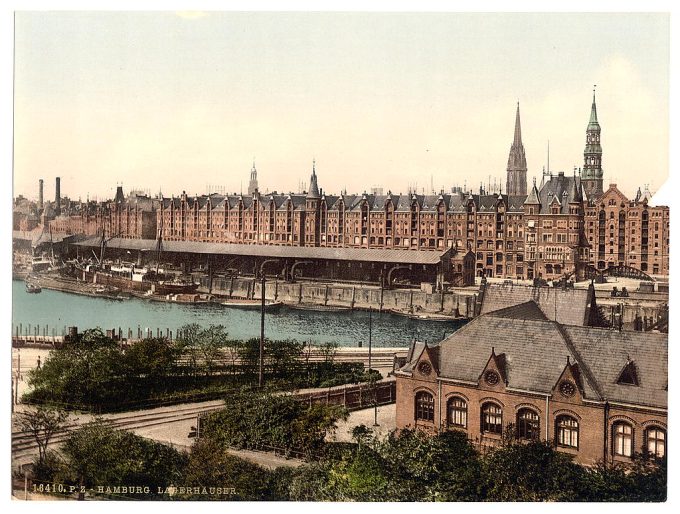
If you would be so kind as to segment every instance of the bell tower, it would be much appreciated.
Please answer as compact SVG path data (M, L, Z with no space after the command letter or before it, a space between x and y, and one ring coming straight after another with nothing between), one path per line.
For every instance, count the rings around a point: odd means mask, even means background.
M602 195L603 189L602 150L600 142L601 130L597 117L595 90L594 88L590 117L586 133L586 144L584 152L584 167L582 173L581 178L586 194L588 198L595 196Z

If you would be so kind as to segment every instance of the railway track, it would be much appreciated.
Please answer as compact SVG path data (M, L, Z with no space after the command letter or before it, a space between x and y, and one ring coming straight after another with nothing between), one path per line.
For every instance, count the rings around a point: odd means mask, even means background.
M181 406L177 408L164 408L141 412L139 411L116 415L102 416L105 420L109 421L112 427L118 429L133 430L193 419L199 414L218 410L224 406L224 401L216 400L195 405ZM12 455L13 465L18 466L30 462L37 452L38 446L30 432L18 430L13 424L12 435ZM72 432L95 418L91 415L87 415L77 421L69 423L61 430L54 434L49 446L53 448L67 439Z

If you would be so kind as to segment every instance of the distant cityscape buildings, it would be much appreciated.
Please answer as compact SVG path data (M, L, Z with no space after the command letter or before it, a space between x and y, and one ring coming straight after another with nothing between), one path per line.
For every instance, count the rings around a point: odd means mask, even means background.
M124 195L120 185L112 202L75 202L60 196L60 178L56 179L55 203L42 202L42 178L39 183L39 205L17 198L14 208L14 230L49 229L52 234L118 237L133 239L288 246L448 252L452 262L471 252L474 257L474 275L518 279L585 277L589 271L601 271L614 266L628 266L649 274L669 275L669 208L649 205L651 195L646 187L629 200L613 183L603 191L601 129L597 117L595 94L587 127L583 168L569 173L544 173L540 185L534 183L528 189L526 156L522 141L519 103L516 112L514 135L508 158L506 188L491 192L480 185L478 192L458 186L438 194L398 194L375 187L367 194L329 194L320 189L314 160L308 190L300 193L262 193L254 162L246 194L207 194L151 197L145 194Z

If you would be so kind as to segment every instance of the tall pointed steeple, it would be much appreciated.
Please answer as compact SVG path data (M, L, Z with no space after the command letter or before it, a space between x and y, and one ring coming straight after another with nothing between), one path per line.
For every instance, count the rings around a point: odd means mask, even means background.
M312 174L310 180L310 184L309 191L307 195L308 198L318 198L320 197L315 169L315 158L313 164Z
M603 193L602 150L600 143L601 128L598 121L596 104L595 89L593 89L593 99L591 107L591 112L586 133L586 143L584 151L584 165L581 178L585 190L588 197L593 197Z
M251 170L249 183L248 190L248 194L251 195L255 193L258 189L257 172L255 164L255 162L253 159L253 165Z
M521 129L519 103L518 101L517 105L514 138L509 154L507 169L507 195L527 195L527 167L525 153L521 137Z

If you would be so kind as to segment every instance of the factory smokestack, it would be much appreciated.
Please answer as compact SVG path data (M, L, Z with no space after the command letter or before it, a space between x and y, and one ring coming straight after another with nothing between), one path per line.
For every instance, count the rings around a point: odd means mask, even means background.
M55 201L56 205L55 206L55 215L59 216L61 214L60 203L60 177L56 177Z
M43 187L44 183L43 179L39 179L39 193L38 206L41 211L43 208Z

